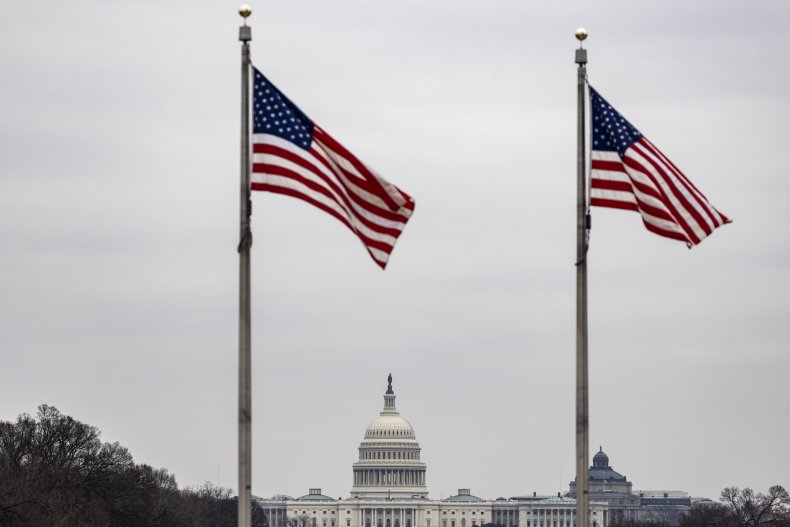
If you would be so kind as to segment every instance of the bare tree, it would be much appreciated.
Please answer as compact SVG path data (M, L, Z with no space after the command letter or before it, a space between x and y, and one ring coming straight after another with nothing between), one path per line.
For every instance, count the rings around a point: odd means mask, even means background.
M286 524L287 527L313 527L313 521L312 517L306 514L300 514L287 519Z
M737 487L728 487L722 491L720 499L731 515L735 527L757 527L765 525L787 525L790 518L790 495L781 485L771 486L767 494L755 493L751 488L745 488L741 490Z
M680 527L790 527L790 495L781 485L771 486L767 494L756 492L749 488L728 487L722 490L720 498L721 506L717 507L693 508L691 512L684 516L680 523Z
M611 517L608 527L669 527L677 525L677 520L673 524L671 516L665 516L662 511L655 514L656 517L652 519L640 520L626 518L623 511L616 511Z
M287 501L295 499L292 496L284 494L276 494L269 498L267 498L271 501Z

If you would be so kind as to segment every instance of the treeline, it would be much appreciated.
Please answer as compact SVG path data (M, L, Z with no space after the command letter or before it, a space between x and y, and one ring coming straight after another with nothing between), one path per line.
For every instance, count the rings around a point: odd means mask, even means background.
M174 476L165 469L156 469L148 465L135 463L129 451L118 443L102 442L97 428L61 414L56 407L41 405L35 418L24 413L13 422L0 420L0 526L58 526L203 527L234 527L237 520L237 499L229 490L206 483L200 487L179 489ZM263 512L257 507L253 512L253 526L264 527Z
M721 492L719 503L709 501L702 504L692 505L691 510L685 513L679 514L668 511L652 520L646 521L625 520L622 515L615 515L610 523L609 527L790 527L790 494L780 485L773 486L764 494L748 488L728 487Z
M728 487L721 492L720 499L721 503L714 506L692 508L692 510L681 518L679 527L790 527L790 495L787 490L779 485L770 487L766 494L756 492L749 488Z

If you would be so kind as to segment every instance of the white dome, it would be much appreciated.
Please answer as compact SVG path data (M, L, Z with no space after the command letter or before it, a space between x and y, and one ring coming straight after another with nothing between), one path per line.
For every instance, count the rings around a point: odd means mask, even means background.
M420 447L411 424L399 414L395 406L396 397L392 387L392 379L391 374L388 378L388 387L384 397L384 407L380 413L368 426L359 448L359 459L353 465L353 478L352 497L367 497L392 498L393 495L403 497L427 496L425 481L426 464L420 461Z
M371 422L365 433L364 439L394 439L398 440L409 439L415 440L415 433L410 423L404 418L398 414L384 414L382 413Z

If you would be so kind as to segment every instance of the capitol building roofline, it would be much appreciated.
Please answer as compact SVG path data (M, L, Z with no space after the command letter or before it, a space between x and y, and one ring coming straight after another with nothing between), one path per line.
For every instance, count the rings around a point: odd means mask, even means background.
M352 463L353 481L350 498L333 498L324 494L318 486L309 489L309 493L294 499L280 494L268 499L254 498L263 511L269 527L484 527L493 524L499 527L608 527L614 522L662 521L669 525L677 525L680 515L696 506L710 506L711 500L703 502L680 491L632 491L632 483L612 468L609 457L601 447L592 460L588 483L590 512L588 526L575 525L575 481L570 481L569 493L553 495L521 495L491 499L477 496L468 488L459 488L457 494L438 500L429 498L426 483L426 464L421 461L421 449L412 426L397 410L395 391L389 374L382 408L366 428L358 449L358 459Z

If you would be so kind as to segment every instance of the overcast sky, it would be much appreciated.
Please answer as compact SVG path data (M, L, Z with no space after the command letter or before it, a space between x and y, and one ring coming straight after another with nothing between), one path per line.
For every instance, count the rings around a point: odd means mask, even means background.
M784 1L606 2L292 0L254 3L252 61L314 120L358 156L416 199L416 211L383 273L354 236L335 220L299 201L270 194L253 195L253 493L302 495L315 486L334 497L346 497L364 428L380 412L388 372L393 373L398 408L417 430L431 498L447 497L461 486L484 498L566 491L574 469L576 67L574 29L588 27L589 82L678 166L733 221L694 249L647 232L635 212L594 209L589 262L591 456L601 444L615 467L639 489L675 489L715 499L724 486L790 485L790 230L785 226L790 192L790 79L786 49L790 4ZM238 3L226 1L0 3L0 271L0 419L9 420L44 403L100 428L106 441L120 441L139 461L172 470L181 486L212 482L236 488L239 85Z

